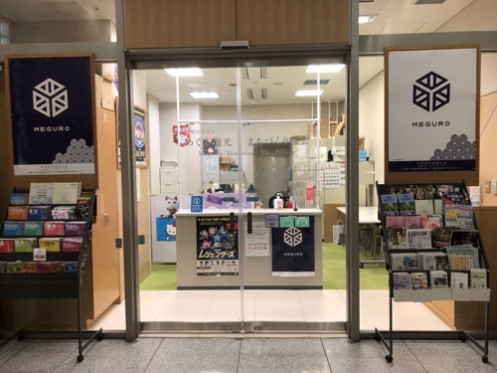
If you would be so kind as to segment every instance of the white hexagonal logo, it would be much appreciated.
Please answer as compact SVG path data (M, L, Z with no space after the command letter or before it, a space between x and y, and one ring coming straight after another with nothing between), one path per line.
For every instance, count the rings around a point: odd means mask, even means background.
M33 109L50 118L55 117L59 114L68 109L68 93L66 87L50 78L48 78L34 87L33 94Z
M294 247L302 243L303 239L302 231L295 227L291 227L287 229L286 229L283 236L284 240L285 243L290 246Z

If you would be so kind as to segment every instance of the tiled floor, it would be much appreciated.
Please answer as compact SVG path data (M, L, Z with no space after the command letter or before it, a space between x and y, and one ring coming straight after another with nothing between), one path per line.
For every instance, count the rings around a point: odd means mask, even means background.
M244 321L346 322L346 296L344 290L244 290ZM207 322L240 321L241 300L239 291L223 290L190 290L186 291L140 291L140 313L141 321L148 322L164 321L169 322ZM393 313L393 329L398 330L451 330L422 303L408 302L394 302ZM361 330L388 329L388 291L384 290L361 290L360 316ZM125 323L125 305L123 303L113 307L93 328L96 329L101 327L105 330L123 330Z
M183 338L142 337L133 342L105 339L99 342L92 342L84 352L84 361L77 363L77 345L75 341L25 340L21 342L11 341L0 350L0 371L4 373L52 373L72 372L139 373L143 372L202 373L306 373L397 372L424 373L495 372L497 359L497 341L490 341L489 364L483 364L480 353L469 344L458 341L396 341L394 345L393 362L388 364L384 358L386 351L382 344L373 340L364 340L354 343L343 337L332 338Z

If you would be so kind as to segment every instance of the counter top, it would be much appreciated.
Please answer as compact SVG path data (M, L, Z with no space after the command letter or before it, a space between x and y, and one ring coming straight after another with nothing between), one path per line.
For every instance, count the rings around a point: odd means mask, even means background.
M307 209L299 209L295 211L289 208L290 209L275 210L277 209L244 209L242 214L246 214L249 212L255 215L280 214L278 215L290 215L294 216L299 215L321 215L323 211L317 208ZM201 212L191 212L187 210L180 210L175 214L177 217L192 216L197 216L210 215L215 216L228 215L233 212L236 216L241 212L237 209L205 209Z

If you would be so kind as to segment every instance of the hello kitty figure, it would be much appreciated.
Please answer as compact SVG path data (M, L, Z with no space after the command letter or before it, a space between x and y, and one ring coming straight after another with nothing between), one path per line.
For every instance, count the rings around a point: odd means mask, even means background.
M175 241L176 239L176 224L174 221L174 223L166 225L166 241Z
M178 209L179 205L178 197L177 196L171 197L167 196L165 197L166 209L166 213L162 216L166 218L172 217L174 216Z

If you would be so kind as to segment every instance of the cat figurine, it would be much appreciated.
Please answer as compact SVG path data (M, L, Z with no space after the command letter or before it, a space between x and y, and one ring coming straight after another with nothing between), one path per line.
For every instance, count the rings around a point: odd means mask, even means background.
M165 199L166 207L166 211L164 215L161 217L169 218L174 216L178 209L179 205L178 197L176 196L172 197L166 196Z

